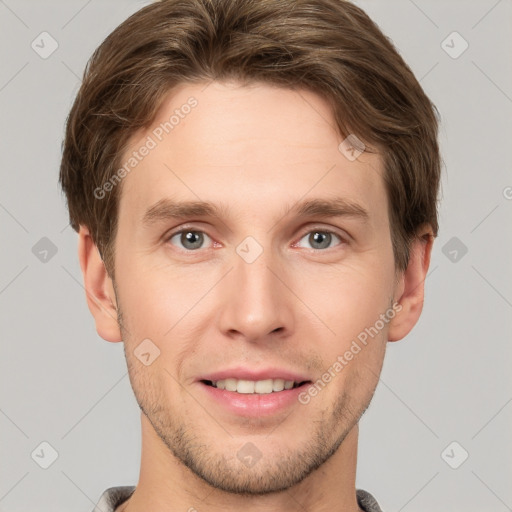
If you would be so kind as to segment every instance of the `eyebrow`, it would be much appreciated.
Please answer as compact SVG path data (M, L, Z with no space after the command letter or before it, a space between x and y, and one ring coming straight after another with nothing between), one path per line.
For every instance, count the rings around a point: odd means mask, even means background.
M209 202L199 201L176 201L166 198L160 200L147 209L142 218L143 225L149 226L155 223L175 219L183 219L191 217L209 217L222 219L229 210L224 204L218 205ZM352 217L357 218L366 223L370 216L368 211L361 205L341 197L336 197L329 199L323 199L317 198L303 201L285 208L286 212L283 217L291 213L301 217L315 216L324 217Z

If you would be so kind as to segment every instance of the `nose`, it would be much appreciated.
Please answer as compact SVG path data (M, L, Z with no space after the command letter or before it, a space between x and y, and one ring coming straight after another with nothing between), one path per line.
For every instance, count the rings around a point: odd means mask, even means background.
M293 331L293 294L287 286L287 282L291 279L286 270L284 263L269 249L265 249L254 261L246 260L235 251L231 262L233 268L227 275L221 288L219 300L221 311L219 318L219 326L224 335L252 342L263 342L287 336Z

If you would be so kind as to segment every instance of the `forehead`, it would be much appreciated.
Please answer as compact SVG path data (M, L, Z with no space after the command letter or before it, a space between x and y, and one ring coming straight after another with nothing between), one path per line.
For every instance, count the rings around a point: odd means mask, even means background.
M122 182L120 212L140 221L148 207L167 197L229 205L241 216L261 215L265 211L282 209L280 205L311 197L344 197L370 211L386 208L381 159L378 154L363 153L355 160L347 158L339 146L343 139L338 133L330 106L323 98L307 90L294 90L263 84L240 85L236 83L213 83L183 84L169 92L151 126L146 130L137 132L132 138L128 149L123 156L123 163L133 163Z

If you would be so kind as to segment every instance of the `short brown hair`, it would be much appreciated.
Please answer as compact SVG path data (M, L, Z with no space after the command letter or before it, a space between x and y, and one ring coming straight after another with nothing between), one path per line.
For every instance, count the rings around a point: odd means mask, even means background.
M372 151L377 150L382 155L396 270L404 270L408 264L410 244L422 224L429 223L436 237L438 232L437 205L441 163L437 138L439 114L392 43L360 8L345 0L162 0L142 8L117 27L94 52L85 69L83 81L67 120L59 180L67 197L71 225L77 232L81 224L88 227L110 275L114 277L114 243L121 186L113 187L105 197L98 199L93 192L114 175L130 137L139 129L149 127L168 92L178 84L233 79L242 83L261 82L294 89L305 88L317 93L331 104L337 126L344 139L352 133Z

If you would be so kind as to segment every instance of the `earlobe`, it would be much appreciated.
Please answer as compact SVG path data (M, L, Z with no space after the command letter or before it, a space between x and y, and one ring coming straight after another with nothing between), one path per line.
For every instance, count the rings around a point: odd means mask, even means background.
M116 300L112 281L107 272L98 250L94 243L87 227L81 225L79 230L78 251L78 255L83 276L84 284L88 306L94 318L98 334L107 341L114 342L122 341L122 338L118 322Z
M397 341L405 337L412 329L417 322L421 314L424 298L424 283L428 270L430 264L430 260L434 237L430 226L423 226L418 233L418 237L411 243L409 262L407 268L402 274L397 284L395 292L395 302L399 303L401 308L398 314L389 322L388 341Z

